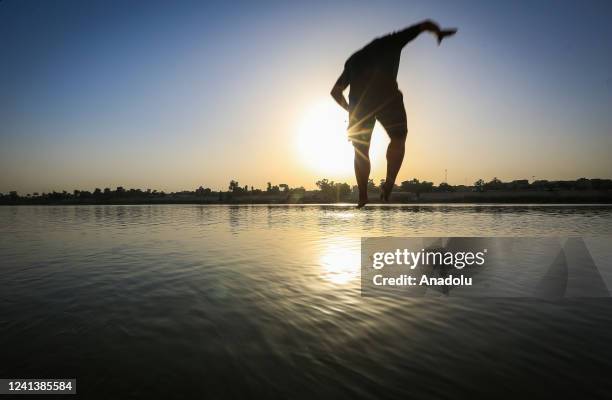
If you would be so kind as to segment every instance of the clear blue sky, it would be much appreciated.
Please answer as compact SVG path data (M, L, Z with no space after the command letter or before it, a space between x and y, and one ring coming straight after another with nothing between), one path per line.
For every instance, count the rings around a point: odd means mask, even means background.
M582 176L612 178L612 1L480 1L316 2L86 1L69 0L41 1L1 0L0 13L0 192L87 189L121 186L170 190L192 189L200 185L223 189L230 179L261 187L268 181L313 187L315 180L326 177L355 182L346 171L313 171L300 159L294 138L310 105L330 101L327 96L346 58L373 38L427 18L460 28L457 36L438 47L432 37L421 37L404 49L398 82L404 94L409 121L407 158L399 180L415 177L440 182L448 168L450 184L470 183L479 178L575 179ZM384 156L375 148L373 178L383 178Z

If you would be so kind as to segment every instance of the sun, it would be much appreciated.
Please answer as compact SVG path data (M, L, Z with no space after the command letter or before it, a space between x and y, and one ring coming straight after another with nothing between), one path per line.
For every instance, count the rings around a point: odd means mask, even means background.
M353 148L347 137L348 113L331 100L322 100L307 109L298 126L296 145L298 154L307 167L315 172L337 176L351 176L353 168Z

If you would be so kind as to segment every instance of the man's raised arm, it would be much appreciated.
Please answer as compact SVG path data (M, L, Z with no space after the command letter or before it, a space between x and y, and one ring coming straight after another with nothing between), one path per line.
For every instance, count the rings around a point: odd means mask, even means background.
M347 71L345 69L337 80L333 87L331 91L331 95L338 104L347 111L349 110L349 105L345 98L343 93L345 89L349 86L349 80Z
M438 45L445 37L450 36L455 34L457 30L455 28L442 30L439 25L435 22L431 20L425 20L420 22L394 34L399 42L400 46L403 47L408 43L424 32L430 32L436 35L438 40Z

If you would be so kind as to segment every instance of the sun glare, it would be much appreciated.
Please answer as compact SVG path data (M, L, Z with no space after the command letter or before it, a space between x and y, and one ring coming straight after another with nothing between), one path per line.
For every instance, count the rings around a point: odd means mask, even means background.
M298 127L297 136L297 148L299 156L310 169L319 173L346 176L351 176L353 168L353 149L351 144L347 139L347 132L348 116L346 112L331 101L321 101L307 110Z
M332 101L323 99L306 110L305 114L298 125L296 139L296 151L299 157L306 166L319 177L326 177L332 179L349 179L353 177L353 148L347 137L348 113ZM372 164L372 174L380 172L380 168L385 168L384 160L385 150L388 143L387 135L381 129L377 123L373 133L370 151L370 156Z
M322 268L322 277L333 284L341 285L346 284L358 277L361 263L360 244L359 239L343 238L328 239L320 257L320 261Z

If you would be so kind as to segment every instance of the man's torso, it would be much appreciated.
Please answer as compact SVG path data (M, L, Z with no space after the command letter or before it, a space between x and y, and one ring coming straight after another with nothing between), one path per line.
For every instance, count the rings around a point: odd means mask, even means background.
M389 35L375 40L360 50L355 53L347 60L345 67L349 74L350 85L349 102L353 104L359 103L364 105L369 104L375 105L393 95L398 91L397 80L397 76L402 48L396 45L392 35Z

